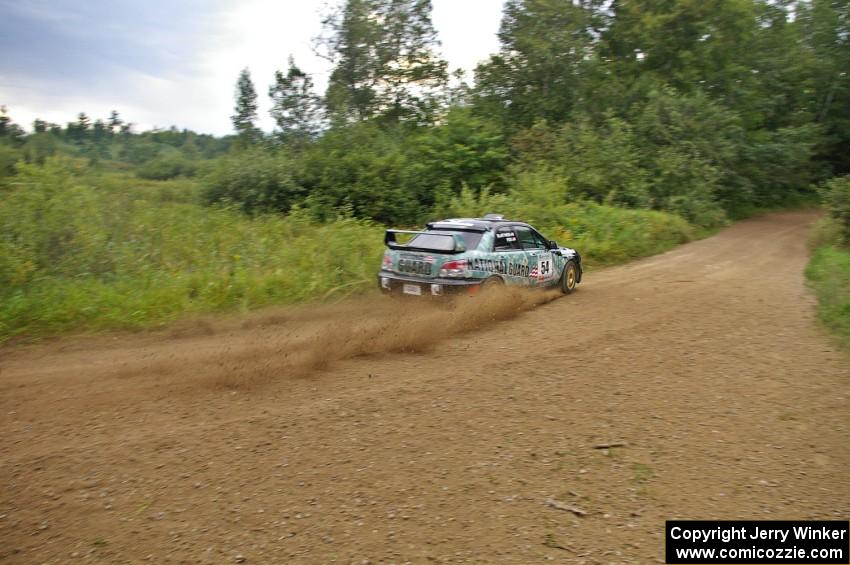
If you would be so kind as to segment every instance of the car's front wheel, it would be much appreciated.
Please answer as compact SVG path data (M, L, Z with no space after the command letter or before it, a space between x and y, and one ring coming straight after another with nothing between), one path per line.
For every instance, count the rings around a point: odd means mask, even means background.
M575 290L577 283L578 275L578 271L576 263L570 259L566 264L563 270L560 283L561 289L564 294L570 294Z

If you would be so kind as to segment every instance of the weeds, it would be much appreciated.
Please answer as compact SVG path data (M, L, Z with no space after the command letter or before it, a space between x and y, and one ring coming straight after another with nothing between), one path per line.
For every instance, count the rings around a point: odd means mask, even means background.
M843 348L850 348L850 250L838 244L838 233L832 222L825 222L818 227L812 241L820 246L815 249L806 270L806 275L818 298L818 319L835 334Z
M0 341L16 335L38 336L73 331L144 328L174 321L184 315L257 308L262 306L335 298L372 288L383 245L382 225L342 216L331 222L318 223L306 212L296 208L288 215L261 215L251 218L235 209L202 207L196 180L145 181L123 173L96 172L77 160L56 157L43 166L19 165L18 174L0 185ZM659 252L694 237L693 229L682 218L659 212L628 210L594 204L551 205L534 199L533 186L522 199L505 203L502 211L536 224L549 237L580 250L587 266L605 265ZM476 210L454 210L460 215L478 215ZM491 203L473 199L479 206Z

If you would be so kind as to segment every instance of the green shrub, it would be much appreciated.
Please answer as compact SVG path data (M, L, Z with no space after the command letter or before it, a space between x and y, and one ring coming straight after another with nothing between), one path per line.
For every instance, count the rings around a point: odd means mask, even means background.
M518 135L514 140L515 149L519 152L525 171L536 171L542 168L555 170L569 184L571 198L624 206L647 207L650 203L648 172L640 165L641 154L631 126L622 120L614 117L608 117L601 126L597 127L586 117L564 124L559 131L553 131L542 121Z
M820 192L825 207L829 215L836 223L840 243L846 245L850 245L850 175L831 179L822 185Z
M522 172L514 177L508 194L493 194L486 188L477 193L468 187L464 187L459 195L438 203L434 216L478 217L490 212L501 213L511 218L529 222L558 243L577 248L590 266L608 265L661 252L697 237L697 230L680 216L664 212L647 210L631 210L604 205L589 201L568 203L567 199L569 191L566 180L553 171L542 169L534 172Z
M213 170L203 181L204 186L203 197L205 202L232 205L249 214L255 214L267 212L285 212L303 196L303 191L296 181L292 161L288 156L282 153L272 153L260 147L250 150L229 155L220 159Z
M388 224L413 223L421 216L423 202L427 202L434 187L421 184L410 164L403 146L405 140L404 131L380 128L377 124L367 122L334 129L323 136L305 152L303 176L305 186L310 192L305 204L318 219L331 219L341 208L349 209L357 217L368 218Z
M828 245L824 245L816 249L806 270L806 275L818 298L818 316L821 322L837 335L844 347L850 347L850 254L847 250Z
M19 151L8 145L0 144L0 178L15 175L15 165L22 157Z
M197 168L196 163L183 157L179 153L170 153L162 154L138 167L136 173L138 177L150 180L166 180L175 178L179 176L191 177L195 175Z
M429 188L445 185L457 193L465 183L474 187L494 186L502 190L504 182L503 175L509 159L509 150L501 131L491 122L474 116L468 108L455 107L448 112L441 124L432 129L424 130L407 143L406 156L408 163L408 177L413 185ZM427 197L421 203L429 207L432 203Z

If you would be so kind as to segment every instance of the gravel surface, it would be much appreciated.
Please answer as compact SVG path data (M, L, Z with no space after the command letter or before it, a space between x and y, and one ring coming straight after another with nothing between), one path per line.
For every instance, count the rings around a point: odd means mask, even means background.
M240 318L198 320L160 333L70 339L0 349L0 560L12 563L120 562L283 563L663 563L664 519L847 519L850 515L850 357L836 349L814 320L814 301L804 284L805 236L815 214L785 213L756 218L654 258L588 274L576 294L554 300L548 295L477 298L451 308L372 297L329 306L282 309Z

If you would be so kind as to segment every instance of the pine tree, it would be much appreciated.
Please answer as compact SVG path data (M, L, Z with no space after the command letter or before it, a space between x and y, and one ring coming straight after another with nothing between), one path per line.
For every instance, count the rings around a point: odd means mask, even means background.
M255 124L257 117L257 95L248 68L244 68L241 72L237 81L235 94L236 102L234 109L235 113L231 118L233 125L242 144L252 144L259 138L260 133Z
M123 122L120 117L118 112L112 109L108 123L110 133L114 134L121 130L120 129Z
M78 114L77 125L78 129L82 132L87 132L91 126L91 122L89 117L83 112Z
M99 119L95 121L92 129L93 135L93 139L95 143L100 144L107 138L109 130L106 123L103 120Z
M315 138L321 127L321 107L319 98L314 94L312 78L295 65L294 59L290 56L288 62L288 70L285 76L281 71L276 71L274 83L269 89L269 95L272 101L271 115L274 119L278 127L278 133L283 141L299 145L310 139Z

